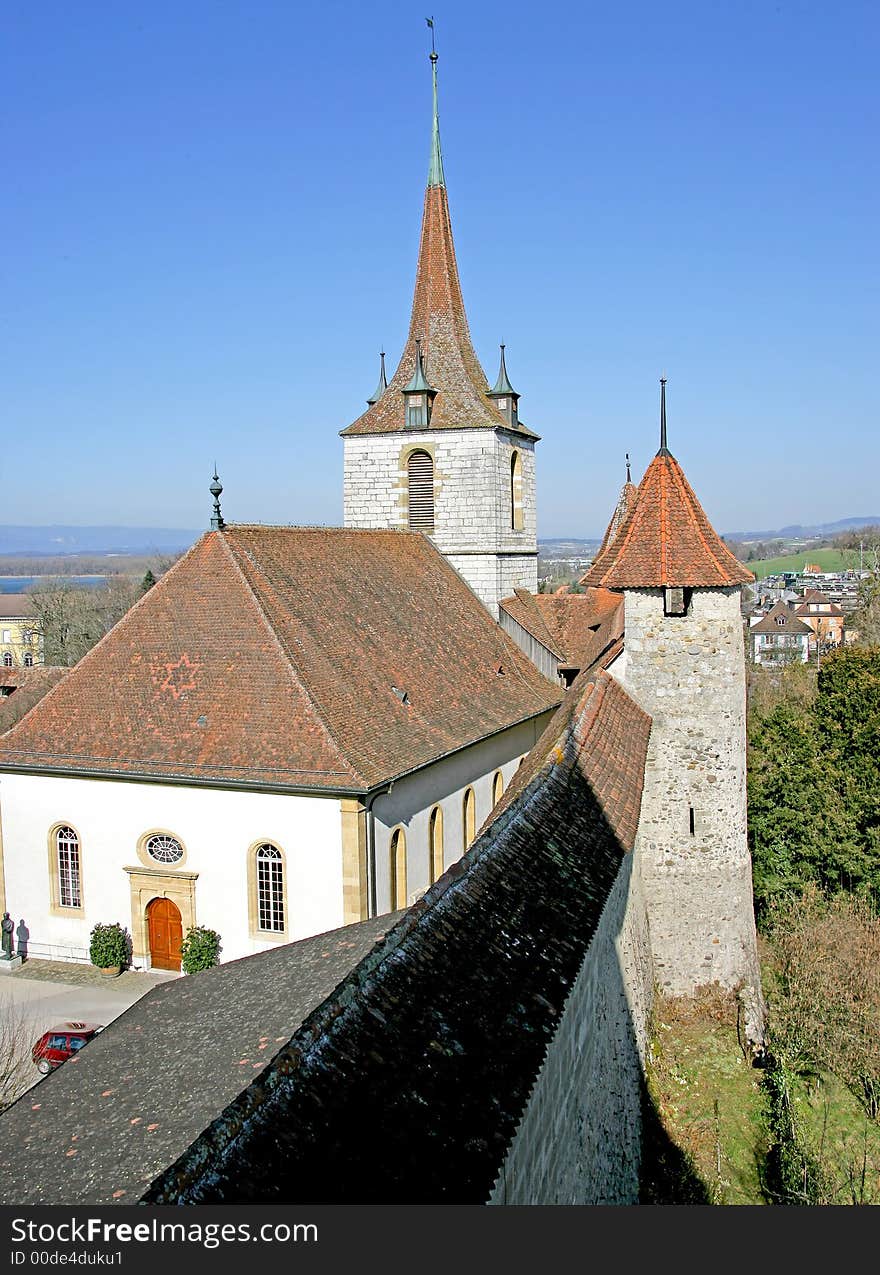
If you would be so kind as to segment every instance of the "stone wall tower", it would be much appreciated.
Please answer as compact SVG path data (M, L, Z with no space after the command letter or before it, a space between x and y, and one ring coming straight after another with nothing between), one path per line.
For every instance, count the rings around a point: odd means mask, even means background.
M534 449L539 437L518 420L518 395L509 382L502 344L499 377L491 389L472 346L458 275L440 145L437 100L437 55L432 51L433 109L431 152L409 335L398 368L386 385L383 353L379 383L366 412L340 433L344 440L344 523L345 527L417 529L427 533L497 619L499 600L520 587L537 592L537 552Z
M742 586L753 578L716 535L680 466L667 448L665 380L661 381L661 446L644 475L624 520L585 577L585 583L622 591L625 599L625 648L610 670L653 720L636 848L641 862L656 980L669 993L686 996L703 984L716 982L731 990L741 984L751 989L751 1037L760 1039L761 1000L746 815L745 665L741 603Z

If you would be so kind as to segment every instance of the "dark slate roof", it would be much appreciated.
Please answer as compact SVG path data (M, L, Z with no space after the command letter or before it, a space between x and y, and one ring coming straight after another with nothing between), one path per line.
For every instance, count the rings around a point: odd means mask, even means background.
M247 788L260 785L360 793L558 705L562 692L534 667L427 537L408 531L248 526L230 526L203 536L0 744L0 767L208 781Z
M465 857L445 874L346 978L247 1090L142 1197L145 1203L486 1203L626 852L632 849L637 827L650 720L607 673L577 679L552 722Z
M0 1117L0 1203L6 1205L135 1203L153 1178L175 1160L286 1044L311 1013L402 914L394 913L322 934L155 987L109 1025L83 1052L41 1081Z

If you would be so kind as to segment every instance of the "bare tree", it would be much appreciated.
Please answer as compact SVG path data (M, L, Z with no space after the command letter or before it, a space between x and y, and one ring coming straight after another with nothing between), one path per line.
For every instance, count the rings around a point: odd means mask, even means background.
M34 616L34 630L42 637L43 657L45 664L70 667L79 661L121 618L141 594L139 582L128 576L116 575L107 578L106 583L95 588L83 588L60 578L49 581L28 591L31 610Z

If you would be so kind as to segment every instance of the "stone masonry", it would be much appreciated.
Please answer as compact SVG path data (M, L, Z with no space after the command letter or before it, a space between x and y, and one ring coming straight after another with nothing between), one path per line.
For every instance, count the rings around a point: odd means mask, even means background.
M665 616L662 589L632 589L625 591L626 651L611 671L653 720L646 769L640 824L636 843L648 912L656 981L665 992L686 996L703 984L717 982L728 989L741 985L752 990L751 1005L761 1003L746 821L745 671L739 587L694 589L686 616Z
M499 599L511 595L515 586L537 591L537 539L534 442L503 431L482 428L347 436L344 441L344 526L355 528L406 528L408 524L407 458L415 448L430 453L434 464L435 528L432 539L497 620ZM513 530L511 512L511 463L514 450L520 453L522 472L523 529Z

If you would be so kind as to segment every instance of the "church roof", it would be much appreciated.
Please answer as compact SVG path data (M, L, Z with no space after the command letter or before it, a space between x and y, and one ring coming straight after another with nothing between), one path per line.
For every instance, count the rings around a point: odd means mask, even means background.
M735 557L714 530L677 461L664 446L652 460L638 488L628 513L611 540L607 542L582 580L584 584L614 589L671 587L723 587L750 582L755 578Z
M425 536L405 531L229 526L205 534L23 720L0 740L0 767L203 781L237 786L363 792L557 705L562 695L499 628L467 585Z
M70 672L66 667L35 665L30 667L16 666L10 668L0 667L0 735L11 728L63 678Z
M420 339L425 375L431 387L436 390L429 429L501 428L535 441L539 437L521 424L511 424L489 398L489 384L472 345L459 279L445 179L434 157L439 154L439 129L436 121L436 95L432 139L432 161L425 196L414 294L409 331L398 368L381 397L340 434L344 436L405 431L406 425L404 390L416 371L417 357L416 338Z

